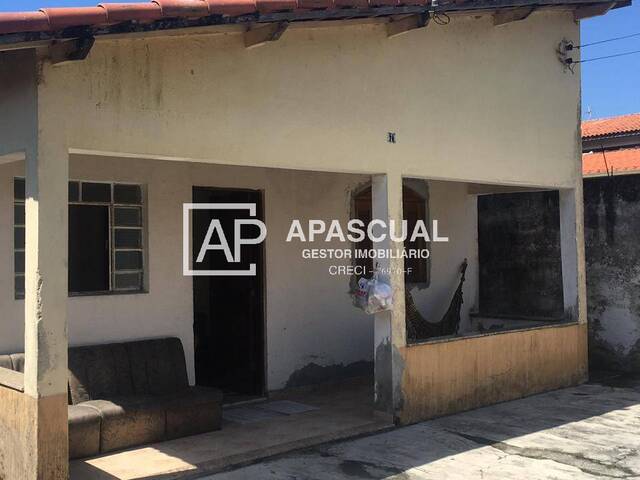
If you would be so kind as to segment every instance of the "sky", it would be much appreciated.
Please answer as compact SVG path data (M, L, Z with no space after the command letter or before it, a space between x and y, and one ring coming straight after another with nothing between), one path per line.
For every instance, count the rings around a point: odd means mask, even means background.
M632 55L589 62L582 64L582 99L583 119L600 118L631 113L640 112L640 53ZM607 15L585 20L581 22L581 45L631 34L640 33L640 0L635 0L633 6L610 11ZM88 6L103 2L124 0L0 0L0 11L34 10L41 7L60 6ZM582 48L582 60L632 51L640 50L640 35L633 38ZM131 1L149 1L147 0L127 0Z

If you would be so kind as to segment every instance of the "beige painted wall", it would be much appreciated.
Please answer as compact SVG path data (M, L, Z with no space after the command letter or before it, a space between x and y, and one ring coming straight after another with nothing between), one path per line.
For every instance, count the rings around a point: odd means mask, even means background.
M378 173L401 169L403 174L427 178L527 185L573 186L580 154L578 124L579 76L564 71L554 51L564 36L578 42L579 30L570 12L536 12L526 20L495 28L490 17L455 16L447 27L435 25L388 40L383 24L288 30L279 41L260 48L245 50L240 33L147 39L98 41L87 60L46 69L39 89L40 107L50 113L41 119L63 127L70 148L171 156L217 163L318 170ZM396 132L397 144L386 143L389 131Z
M471 331L469 312L477 309L478 273L477 212L477 196L468 194L468 184L458 182L429 181L429 215L431 220L438 219L439 235L449 237L449 242L436 242L431 244L431 282L428 289L416 285L410 290L416 305L423 317L430 321L440 321L447 310L460 280L460 266L466 257L468 264L465 283L463 287L464 301L461 312L460 332Z
M566 325L472 337L450 341L442 341L407 347L402 350L403 366L402 388L404 400L402 410L399 415L401 423L409 423L522 397L545 391L574 385L587 380L587 324Z

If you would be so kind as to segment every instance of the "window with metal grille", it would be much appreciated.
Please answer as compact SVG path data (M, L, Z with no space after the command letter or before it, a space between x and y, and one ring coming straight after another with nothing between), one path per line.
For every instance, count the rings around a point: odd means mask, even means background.
M78 181L69 181L69 242L68 265L69 294L74 295L85 295L109 293L143 292L145 277L143 187L136 184ZM24 298L24 244L25 194L24 179L16 178L14 182L14 246L15 292L16 298Z

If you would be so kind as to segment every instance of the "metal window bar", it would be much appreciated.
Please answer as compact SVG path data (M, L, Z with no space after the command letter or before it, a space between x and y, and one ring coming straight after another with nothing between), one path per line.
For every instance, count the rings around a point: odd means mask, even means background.
M68 292L72 295L87 295L114 292L145 292L145 272L146 268L145 247L145 235L144 188L141 184L125 182L111 182L87 180L76 180L70 179L68 183L78 183L78 201L68 201L69 205L95 205L108 207L109 239L109 290L105 292ZM110 185L110 202L90 201L83 201L83 187L84 183L105 184ZM140 189L140 203L116 203L114 197L114 185L124 185L135 186ZM115 242L115 230L135 230L140 231L140 248L116 247ZM139 269L116 269L116 253L125 251L135 251L140 253L141 265ZM126 208L138 210L140 217L140 226L120 226L115 224L115 208ZM116 287L116 275L139 274L139 281L137 285L130 287ZM17 291L15 278L24 278L24 272L15 272L15 252L24 252L25 248L18 248L14 246L14 287L16 299L24 299L24 293ZM24 208L25 200L16 200L14 195L14 206L20 205ZM25 227L15 223L15 211L14 213L14 233L16 228ZM14 184L16 179L20 179L23 177L14 177Z

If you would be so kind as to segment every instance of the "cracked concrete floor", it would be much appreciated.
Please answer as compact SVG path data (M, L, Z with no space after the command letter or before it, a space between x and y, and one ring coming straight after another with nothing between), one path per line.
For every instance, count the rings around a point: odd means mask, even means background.
M345 479L543 479L640 478L640 381L624 381L587 384L437 419L353 440L317 446L235 470L204 477L208 480L279 479Z

